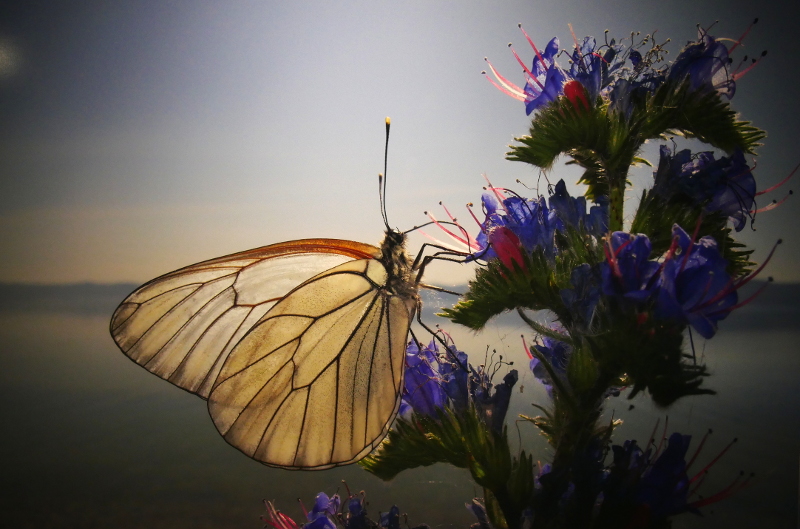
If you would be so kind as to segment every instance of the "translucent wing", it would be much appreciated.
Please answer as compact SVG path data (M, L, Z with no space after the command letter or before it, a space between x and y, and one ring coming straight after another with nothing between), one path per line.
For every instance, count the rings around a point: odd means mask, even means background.
M379 248L351 241L331 239L306 239L262 247L210 260L175 271L150 281L136 290L123 301L112 316L110 331L116 343L127 356L153 373L206 399L220 370L231 350L270 308L297 285L323 271L354 259L366 259L379 255Z
M208 400L209 411L218 430L228 442L249 456L268 465L289 468L322 469L354 462L367 454L382 440L397 412L404 365L405 343L414 302L383 288L387 282L387 270L380 261L372 259L348 262L308 280L279 302L241 339L227 359Z

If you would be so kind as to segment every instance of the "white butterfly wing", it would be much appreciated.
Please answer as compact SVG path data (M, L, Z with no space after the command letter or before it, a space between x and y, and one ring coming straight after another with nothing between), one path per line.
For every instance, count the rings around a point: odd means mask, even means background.
M348 262L310 279L279 302L240 340L226 360L208 399L209 411L218 430L228 442L249 456L268 465L289 468L322 469L354 462L366 455L383 439L397 413L404 366L405 342L415 302L384 290L388 272L378 260L369 259Z
M152 280L136 290L123 301L112 316L110 330L115 342L127 356L153 373L206 399L227 357L238 342L262 317L270 308L297 285L323 271L354 259L364 259L379 254L378 248L357 242L331 239L307 239L267 246L207 261L178 270Z

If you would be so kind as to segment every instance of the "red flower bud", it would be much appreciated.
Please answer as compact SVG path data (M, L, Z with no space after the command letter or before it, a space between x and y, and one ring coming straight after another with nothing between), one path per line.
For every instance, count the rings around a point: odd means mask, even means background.
M564 85L563 89L565 97L569 100L574 108L579 111L584 109L587 110L590 108L586 90L580 82L575 80L570 80Z
M504 226L499 226L490 230L488 234L488 240L501 262L510 270L514 270L514 262L520 269L525 270L524 260L521 251L521 244L519 239L513 231Z

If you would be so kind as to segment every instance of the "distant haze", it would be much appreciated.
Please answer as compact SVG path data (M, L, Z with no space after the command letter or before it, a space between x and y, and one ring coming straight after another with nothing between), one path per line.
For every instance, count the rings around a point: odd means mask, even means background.
M535 2L284 2L255 0L231 2L98 1L56 3L34 0L4 3L0 13L0 281L46 283L144 281L184 265L261 245L308 237L336 237L378 244L383 229L378 209L377 173L383 170L384 116L394 118L389 158L388 212L391 225L406 229L426 221L425 209L443 217L440 200L475 231L463 204L479 203L484 172L496 185L534 195L514 180L543 191L546 179L526 165L503 160L509 142L528 131L523 105L502 94L481 78L486 55L504 75L521 84L522 73L506 45L510 40L528 63L534 55L516 25L521 22L540 47L557 34L563 48L571 48L570 23L579 39L585 35L626 37L633 30L656 33L659 42L669 38L672 57L696 34L695 24L711 26L713 35L738 39L755 17L761 17L736 55L769 53L765 60L738 82L733 108L769 132L756 173L762 189L781 180L798 162L800 103L794 41L798 1L752 2L645 2L640 0ZM747 228L740 235L762 261L778 237L786 241L765 273L783 281L800 281L800 211L795 198L777 210L758 217L756 233ZM631 175L637 189L628 196L628 218L653 170L641 167ZM552 184L564 177L573 193L580 193L575 169L558 165L548 176ZM470 273L432 273L430 280L465 281ZM643 152L652 162L658 154L653 143ZM416 235L409 248L414 251L424 239Z

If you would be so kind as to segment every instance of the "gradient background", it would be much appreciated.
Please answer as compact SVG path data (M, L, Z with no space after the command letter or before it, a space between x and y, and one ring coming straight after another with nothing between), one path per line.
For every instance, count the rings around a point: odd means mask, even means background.
M394 125L390 153L388 212L392 224L406 229L426 220L422 212L444 201L459 215L467 201L478 201L485 172L497 186L513 186L517 177L534 187L539 173L526 165L503 160L509 141L528 130L522 104L500 93L481 77L485 55L509 78L522 80L507 44L511 40L528 61L533 55L516 26L519 21L541 46L556 34L565 48L571 45L568 22L578 35L609 33L620 38L635 30L672 38L672 56L696 34L695 24L709 25L720 18L713 34L736 39L756 16L762 19L745 42L744 52L755 56L767 48L769 56L739 83L734 108L769 133L756 173L762 188L782 179L798 163L799 78L792 38L797 0L757 3L636 1L585 2L351 2L338 6L325 2L25 2L0 12L0 282L143 281L189 263L266 244L306 237L339 237L377 244L382 231L376 194L376 174L383 170L383 118L391 115ZM790 204L758 219L759 232L741 234L762 258L778 237L786 241L768 272L784 282L800 280L797 206ZM576 173L556 169L550 177L574 182Z
M670 39L671 58L696 34L695 24L712 25L714 36L738 38L755 17L761 18L735 57L770 51L763 62L739 82L733 108L769 132L755 172L761 189L781 181L800 160L800 79L795 42L798 0L767 2L621 0L540 2L233 2L145 1L24 2L0 5L0 394L8 430L0 439L4 462L0 511L18 527L259 527L260 498L272 498L298 519L294 497L309 502L318 490L333 491L342 477L372 495L374 516L394 503L415 514L411 523L464 527L474 522L462 507L476 492L463 472L438 466L381 483L354 467L313 474L271 470L245 458L218 438L200 401L139 369L117 351L106 331L112 309L135 285L181 266L248 248L304 237L338 237L376 244L382 237L376 174L383 170L384 116L394 120L389 157L388 213L391 224L405 230L426 220L423 210L439 211L440 199L465 220L463 203L479 201L484 172L495 185L523 190L516 178L534 188L540 174L528 166L503 160L508 144L529 126L522 104L500 93L480 77L486 55L505 76L521 82L518 66L506 45L510 40L528 62L533 55L516 26L520 21L540 47L556 34L570 48L569 22L579 38L608 29L617 39L637 30ZM688 399L670 410L670 428L699 435L711 426L717 433L708 457L737 435L742 440L723 465L760 473L760 481L734 500L715 506L716 522L726 527L793 527L796 521L800 403L795 394L800 368L797 320L800 244L796 198L738 234L761 262L778 238L785 240L765 273L784 283L722 324L720 337L698 347L711 367L719 397ZM479 356L488 344L521 361L518 329L501 321L479 336L459 334L463 348ZM627 421L618 438L645 438L663 412L641 397L632 413L623 399L609 409ZM528 373L511 413L531 413L529 401L545 398ZM471 271L432 270L425 280L442 285L463 283ZM577 194L577 171L557 166L549 176L552 183L563 177ZM646 184L652 172L645 168L631 174L637 190ZM708 493L724 488L732 474L725 469ZM706 520L688 517L675 527L706 527ZM547 456L543 441L528 430L525 439ZM627 212L629 219L639 199L632 191ZM656 147L648 146L644 156L657 161Z

